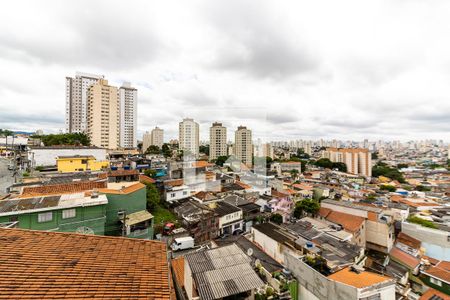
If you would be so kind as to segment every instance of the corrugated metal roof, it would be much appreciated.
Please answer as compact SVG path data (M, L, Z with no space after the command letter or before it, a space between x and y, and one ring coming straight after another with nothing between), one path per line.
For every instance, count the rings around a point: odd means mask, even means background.
M264 285L262 281L252 268L250 264L251 260L236 244L230 245L201 252L193 253L185 255L191 269L201 299L210 300L222 298L255 289Z

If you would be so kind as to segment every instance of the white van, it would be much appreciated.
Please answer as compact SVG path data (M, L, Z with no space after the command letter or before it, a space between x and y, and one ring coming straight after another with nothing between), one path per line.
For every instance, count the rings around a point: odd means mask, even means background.
M194 239L191 237L179 237L181 238L175 238L171 246L171 249L174 251L188 249L194 248Z

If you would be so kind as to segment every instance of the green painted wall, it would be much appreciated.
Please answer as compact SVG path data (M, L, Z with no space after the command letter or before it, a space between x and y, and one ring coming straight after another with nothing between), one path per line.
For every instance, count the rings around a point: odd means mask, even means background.
M63 209L52 210L19 214L12 216L0 216L0 223L11 221L13 217L17 217L18 221L18 228L36 230L51 230L65 232L75 232L80 227L88 227L93 230L96 235L103 235L105 230L105 222L106 204L101 204L101 205L82 207L76 207L76 214L74 218L62 219L62 213ZM38 215L45 212L52 212L53 216L51 221L45 222L38 222Z
M147 200L146 195L146 190L147 189L143 188L139 190L132 193L126 194L111 194L105 193L108 200L106 211L106 216L105 235L109 235L118 236L122 235L122 224L119 219L118 212L124 211L128 214L144 210L146 210L146 204ZM128 237L149 239L152 239L153 235L153 224L150 225L148 231L135 234L131 233Z
M430 278L431 277L424 275L426 274L422 274L422 276L420 276L420 278L426 285L444 293L448 295L450 295L450 286L444 282L442 281L441 280L442 286L434 285L436 284L431 283Z

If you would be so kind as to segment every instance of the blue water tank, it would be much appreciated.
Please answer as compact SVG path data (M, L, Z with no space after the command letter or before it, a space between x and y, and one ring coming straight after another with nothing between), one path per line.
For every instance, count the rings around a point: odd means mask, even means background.
M130 170L130 166L126 165L128 166L124 166L124 170Z

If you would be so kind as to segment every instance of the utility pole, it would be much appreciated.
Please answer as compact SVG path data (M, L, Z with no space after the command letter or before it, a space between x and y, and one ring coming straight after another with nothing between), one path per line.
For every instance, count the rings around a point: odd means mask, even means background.
M126 236L126 231L127 233L126 226L126 221L127 217L126 215L126 211L124 211L123 213L122 224L123 222L122 232L122 236Z

